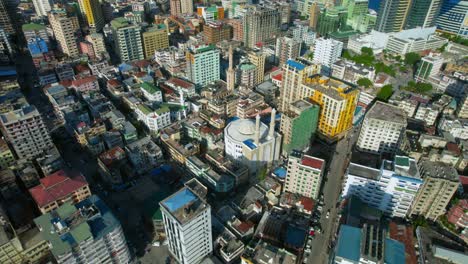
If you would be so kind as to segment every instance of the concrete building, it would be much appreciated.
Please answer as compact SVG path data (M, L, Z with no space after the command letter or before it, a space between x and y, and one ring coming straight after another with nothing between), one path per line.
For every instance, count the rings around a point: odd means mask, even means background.
M218 22L209 22L204 25L203 30L205 41L208 44L216 44L221 41L226 40L231 40L231 33L232 27L227 24L220 22L216 21Z
M243 20L239 18L236 18L232 19L225 19L225 22L232 27L232 40L238 41L241 42L243 41Z
M125 150L130 161L139 174L145 173L150 171L157 167L163 159L163 154L160 147L148 136L137 140L125 146Z
M218 49L213 45L192 47L186 51L187 67L187 76L190 81L197 85L205 85L211 82L216 81L220 79L220 53Z
M102 12L101 3L99 0L79 0L78 3L79 3L80 11L82 12L82 16L92 32L96 33L101 31L105 24L104 17Z
M198 178L199 178L201 182L205 183L208 187L216 192L221 193L227 193L231 191L235 186L235 179L229 175L223 173L221 174L212 169L211 166L201 160L195 156L187 157L186 164L189 171Z
M105 45L104 36L100 33L93 33L91 34L86 36L85 39L87 41L92 44L93 49L95 56L99 59L100 59L104 58L107 54L107 50Z
M192 264L199 263L207 256L213 252L212 240L211 209L209 204L205 201L206 187L200 184L192 186L188 184L186 186L164 200L160 202L161 210L163 217L164 227L168 242L168 249L172 256L181 264Z
M392 34L388 34L388 40L385 47L389 52L403 56L408 53L413 52L421 52L425 50L433 50L441 47L448 42L448 40L439 36L435 35L435 26L430 28L417 28L406 30L396 33Z
M424 121L425 125L428 126L433 126L435 123L440 113L440 109L437 106L433 105L424 104L420 104L415 114L414 118L419 120Z
M191 14L195 11L194 10L193 0L180 0L181 14Z
M423 28L435 26L436 22L436 18L438 17L441 6L442 6L443 0L412 0L408 15L406 22L405 28L407 29L419 27L423 27Z
M322 65L322 71L330 72L332 64L336 62L341 56L342 51L343 47L343 43L339 41L332 39L328 39L320 38L315 41L314 56L313 61Z
M376 153L395 153L398 149L404 137L407 123L406 113L401 108L378 101L377 101L367 113L363 121L357 143L357 147L361 150Z
M374 80L375 76L375 70L373 67L369 67L362 65L356 63L345 59L341 59L332 64L331 69L331 76L338 79L357 85L357 81L362 78L366 78L370 80Z
M270 166L279 159L281 142L281 135L275 131L275 121L276 111L273 109L271 116L271 121L269 127L260 121L260 116L257 115L256 121L245 119L238 119L230 123L225 127L224 132L225 152L227 157L228 157L237 163L246 165L249 169L250 175L255 175L263 166Z
M412 0L388 0L386 1L381 1L380 4L376 24L375 29L380 32L398 32L404 29L405 24L410 8Z
M411 215L421 215L428 219L435 221L441 215L445 214L447 206L453 195L457 190L459 183L459 178L456 169L451 166L438 162L424 161L420 162L419 166L420 172L424 182L417 194L411 208Z
M130 260L130 254L122 228L117 218L113 215L111 211L98 196L94 195L74 205L70 203L66 203L55 210L39 217L33 220L41 233L42 238L46 240L49 244L50 250L57 263L103 263L107 262L118 263L128 263Z
M181 15L181 0L169 0L170 2L170 13L171 15L176 17L180 15Z
M77 43L77 31L79 31L79 27L78 18L74 15L69 15L63 10L54 10L48 13L48 19L54 33L55 38L58 43L58 47L61 52L71 57L77 57L79 54Z
M443 1L440 11L437 17L436 23L438 30L448 33L457 35L465 38L468 34L468 26L466 20L468 17L468 1L451 0Z
M459 118L468 119L468 94L466 94L464 98L459 102L459 104L457 112L457 117Z
M229 48L228 54L229 66L227 70L226 71L226 77L227 89L230 91L234 90L235 86L236 79L235 76L235 72L233 64L233 52L232 45L230 45Z
M320 116L318 130L320 135L324 137L328 140L334 140L343 135L341 134L351 128L353 124L353 119L359 96L359 90L338 80L328 78L320 75L316 75L303 85L303 90L306 89L311 91L310 100L320 106Z
M201 6L197 7L197 14L202 17L205 21L206 22L212 22L218 20L223 20L225 17L225 12L224 7L220 6L213 5L208 7Z
M256 66L257 70L256 77L256 81L255 85L258 85L264 81L265 66L266 54L261 51L255 50L250 50L247 52L247 56L250 62Z
M146 59L151 59L154 55L156 51L170 47L169 46L169 38L165 24L160 24L147 28L142 34L142 38L144 53Z
M236 73L236 83L240 86L242 86L250 89L254 87L256 82L256 77L257 69L254 64L246 62L247 63L241 63L241 64L237 66Z
M137 115L137 119L143 122L147 126L150 131L156 132L165 127L171 124L170 111L168 107L163 106L154 108L144 104L140 104L136 107L135 111Z
M33 2L34 9L37 15L42 17L46 17L48 12L52 10L53 2L52 0L35 0L31 1Z
M293 151L289 156L288 160L287 173L284 186L284 191L296 194L316 200L319 196L320 188L324 172L325 164L324 160Z
M151 102L156 102L161 103L163 102L162 93L159 88L148 82L144 82L139 85L140 87L140 89L146 99Z
M380 169L365 166L353 163L350 163L345 174L345 181L342 192L342 197L348 198L353 195L358 196L361 200L369 205L382 211L386 214L395 217L406 217L413 202L416 198L416 195L423 183L415 160L404 156L396 156L394 161L384 160Z
M84 176L80 173L75 173L67 172L63 170L60 170L41 179L39 185L29 189L29 192L40 211L43 215L56 209L65 203L70 202L75 204L91 196L91 192L88 184Z
M318 105L315 105L305 100L299 100L291 104L288 110L283 112L281 116L280 131L283 136L283 143L282 147L283 153L287 155L294 150L299 150L301 151L308 148L311 142L315 137L317 129L320 110Z
M17 109L0 115L1 128L3 136L5 136L7 140L12 146L17 156L21 159L25 158L28 159L32 159L43 154L43 152L54 147L52 140L40 114L35 107L27 104L26 104Z
M113 34L114 44L115 49L117 54L122 62L126 62L136 60L140 60L144 59L144 55L142 42L140 34L141 29L140 26L134 25L130 23L124 18L120 17L115 19L111 21L111 26Z
M314 2L310 8L309 19L309 27L313 30L315 31L317 28L317 24L320 14L320 7L318 3L316 2Z
M3 0L1 1L0 2L0 28L1 28L7 33L11 35L16 33L14 17L12 17L11 10L9 10L9 1Z
M48 35L46 26L45 26L41 24L30 23L28 24L23 24L22 27L23 34L25 38L26 42L28 42L32 39L35 40L39 38L43 40L48 44L50 43L50 39ZM48 14L44 15L47 16L47 15Z
M289 37L279 37L281 38L277 38L276 42L275 55L276 62L277 62L280 67L290 59L295 59L300 56L300 55L302 40L299 40L299 41Z
M246 6L245 14L243 16L243 45L249 48L253 48L259 45L264 45L268 43L272 43L277 35L279 31L280 27L280 14L278 10L273 8L257 6Z
M438 75L444 62L444 60L442 56L432 53L429 54L429 55L422 58L417 70L415 77L416 81L425 81L429 79L431 77Z

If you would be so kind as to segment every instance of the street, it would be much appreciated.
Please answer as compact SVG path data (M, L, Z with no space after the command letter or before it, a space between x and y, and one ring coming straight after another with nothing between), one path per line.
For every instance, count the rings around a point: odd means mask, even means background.
M336 143L336 151L329 165L327 166L329 170L326 176L327 179L323 187L323 194L324 200L323 213L321 216L320 223L322 227L322 233L316 235L312 241L310 257L308 259L308 263L328 263L328 247L334 238L332 237L335 233L337 228L337 219L338 209L335 207L341 193L343 175L346 168L348 159L350 155L352 147L357 140L359 134L358 126L349 131L346 137ZM328 219L326 217L326 212L330 209L330 215Z

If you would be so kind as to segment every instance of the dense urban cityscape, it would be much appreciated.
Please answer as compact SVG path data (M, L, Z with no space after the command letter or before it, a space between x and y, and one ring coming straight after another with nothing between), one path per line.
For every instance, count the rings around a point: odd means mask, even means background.
M468 1L457 0L131 0L0 0L0 264L78 263L153 264L314 264L468 264Z

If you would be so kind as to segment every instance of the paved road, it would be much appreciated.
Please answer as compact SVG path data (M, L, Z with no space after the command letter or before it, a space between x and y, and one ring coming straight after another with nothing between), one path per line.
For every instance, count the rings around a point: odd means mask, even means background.
M316 235L311 244L311 252L307 263L328 263L328 247L333 238L332 236L335 234L337 226L337 210L335 206L338 201L341 192L343 175L347 165L348 159L350 156L352 145L356 142L358 135L358 129L356 128L349 132L347 136L336 144L336 150L338 153L333 155L333 157L328 167L327 180L324 185L323 190L324 204L320 223L322 227L322 233ZM326 217L327 210L330 210L330 215L328 219Z

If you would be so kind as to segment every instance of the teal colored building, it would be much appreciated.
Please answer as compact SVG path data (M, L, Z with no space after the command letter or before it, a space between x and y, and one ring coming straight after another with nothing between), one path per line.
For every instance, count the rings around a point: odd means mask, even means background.
M322 36L328 36L328 34L333 32L346 30L347 26L348 12L347 8L343 7L332 7L322 11L319 17L317 25L317 33Z

